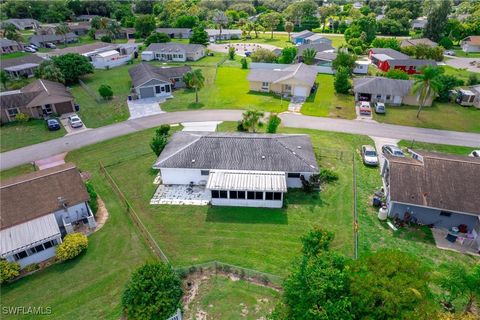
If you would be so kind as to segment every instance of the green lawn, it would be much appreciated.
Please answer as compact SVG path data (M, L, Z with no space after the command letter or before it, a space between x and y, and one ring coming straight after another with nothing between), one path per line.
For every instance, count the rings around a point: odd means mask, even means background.
M63 127L59 130L55 131L48 131L44 120L32 119L25 123L14 122L5 124L0 127L0 152L3 152L22 147L46 141L64 136L67 133Z
M336 94L333 85L334 79L333 75L323 74L319 74L317 77L318 88L314 97L310 97L304 105L302 106L301 113L306 115L350 119L354 119L356 116L355 111L354 98L352 95Z
M465 156L472 152L474 148L469 147L457 146L438 144L433 144L414 141L401 140L398 145L402 147L437 152L451 154L461 155Z
M410 126L448 130L472 132L480 132L480 110L473 107L465 107L452 103L441 103L435 102L432 106L423 108L418 120L416 117L418 107L412 106L388 106L386 115L378 115L373 112L373 116L376 121L394 124Z
M1 55L1 59L4 60L15 58L16 58L29 55L32 53L22 52L12 52L14 53L10 53Z
M460 47L454 47L453 51L455 52L455 56L460 57L475 58L479 58L480 56L480 52L468 53L464 52Z
M452 75L462 80L464 80L465 84L466 84L471 73L472 74L476 74L478 77L478 73L476 73L469 71L465 69L459 69L446 65L441 67L445 70L445 74L450 75Z
M205 312L208 319L216 320L231 319L239 319L254 320L264 318L271 313L279 297L279 293L273 289L259 285L253 284L243 280L233 281L224 276L221 275L217 276L213 276L201 282L198 289L198 293L194 300L189 304L189 309L184 315L186 319L194 318L200 312Z

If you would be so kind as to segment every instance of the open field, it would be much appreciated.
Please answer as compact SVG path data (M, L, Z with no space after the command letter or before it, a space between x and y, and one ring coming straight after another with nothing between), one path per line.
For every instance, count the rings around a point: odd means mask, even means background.
M223 275L219 275L208 278L200 283L197 296L189 305L189 309L185 314L186 319L190 318L195 319L195 315L204 312L207 314L208 319L216 320L229 319L236 319L240 318L248 320L254 320L267 316L271 312L279 297L279 293L273 289L259 285L250 283L244 280L233 281Z
M419 127L447 130L473 132L480 132L480 110L473 107L465 107L452 103L442 103L436 102L430 107L424 107L418 120L416 117L418 107L412 106L388 106L386 115L381 115L373 114L376 121L394 124Z
M323 74L319 74L317 77L318 88L314 97L309 97L302 107L301 112L303 114L313 116L330 117L348 119L353 119L356 117L354 99L353 95L336 94L333 85L334 79L333 75Z
M63 126L60 130L54 131L48 131L44 120L32 119L25 123L14 122L5 124L0 127L0 152L3 152L29 145L30 145L65 136L66 132Z

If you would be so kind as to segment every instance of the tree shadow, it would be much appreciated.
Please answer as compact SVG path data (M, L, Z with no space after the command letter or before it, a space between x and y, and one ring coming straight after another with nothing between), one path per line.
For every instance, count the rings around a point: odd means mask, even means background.
M328 204L322 199L321 195L321 191L306 192L301 189L289 189L286 195L285 200L286 205L308 205L318 207L322 207Z
M288 217L284 209L262 208L238 207L228 207L212 206L207 211L206 222L227 223L263 224L279 224L284 225L288 224Z
M202 109L204 106L204 104L200 102L198 103L194 102L189 104L188 105L188 109L195 110Z

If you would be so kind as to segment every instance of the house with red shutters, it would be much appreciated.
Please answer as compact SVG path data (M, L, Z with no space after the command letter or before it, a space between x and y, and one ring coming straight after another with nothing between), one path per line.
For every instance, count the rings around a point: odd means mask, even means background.
M414 74L419 73L421 68L425 66L435 66L436 64L435 60L419 59L415 59L411 58L407 55L392 49L388 48L372 48L369 52L369 57L372 63L377 66L377 68L385 72L386 72L392 69L399 69L409 74Z

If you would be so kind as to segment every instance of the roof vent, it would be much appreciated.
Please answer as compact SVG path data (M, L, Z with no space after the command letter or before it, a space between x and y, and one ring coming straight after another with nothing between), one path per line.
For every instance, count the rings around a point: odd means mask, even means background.
M260 157L264 160L266 157L263 155Z
M195 163L195 159L192 159L191 162L194 163Z
M296 152L293 151L292 153L295 155L296 155Z
M297 145L297 149L301 149L303 148L299 145L298 147Z

